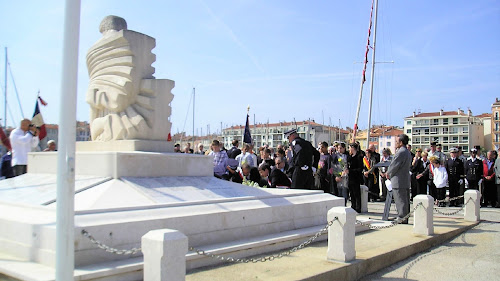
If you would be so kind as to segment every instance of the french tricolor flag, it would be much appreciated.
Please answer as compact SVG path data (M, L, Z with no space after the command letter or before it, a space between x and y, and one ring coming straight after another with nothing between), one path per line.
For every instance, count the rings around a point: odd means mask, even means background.
M32 120L32 124L40 128L39 137L40 141L41 140L46 137L47 134L45 124L39 108L39 102L38 104L39 99L44 105L48 104L39 97L37 97L37 99L35 109Z

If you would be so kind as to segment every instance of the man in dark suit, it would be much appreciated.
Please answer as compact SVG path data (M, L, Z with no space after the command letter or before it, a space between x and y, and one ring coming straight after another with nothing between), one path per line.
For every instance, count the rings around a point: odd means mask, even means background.
M319 160L319 152L314 148L310 142L300 138L296 130L294 129L285 132L285 136L288 140L292 148L292 164L290 169L293 169L292 176L292 182L291 189L313 189L314 187L313 169L312 168L316 166Z
M411 183L410 174L409 174L412 161L411 155L406 146L409 140L408 136L405 134L400 134L397 138L396 145L397 151L387 171L387 177L391 182L398 215L397 221L401 223L408 223L407 219L403 221L403 219L410 211L410 187Z
M239 144L239 141L236 139L235 138L232 142L232 148L227 151L228 158L233 159L237 158L235 157L241 154L241 150L238 148Z
M454 147L449 150L450 154L450 158L445 161L445 167L447 171L448 175L449 191L449 197L452 198L456 197L460 195L460 186L463 182L465 177L464 170L464 164L458 157L458 149ZM450 202L450 206L460 206L460 200L454 200Z
M271 171L269 176L268 177L269 186L272 188L280 187L285 188L290 188L291 184L290 180L286 175L284 172L284 167L286 160L280 156L279 156L275 158L275 166Z

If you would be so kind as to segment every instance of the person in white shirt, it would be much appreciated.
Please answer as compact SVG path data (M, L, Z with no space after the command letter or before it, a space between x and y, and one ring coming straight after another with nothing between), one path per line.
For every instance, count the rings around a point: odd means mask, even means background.
M12 165L15 177L27 173L27 160L28 152L31 152L31 149L36 147L39 143L39 129L31 123L30 119L25 119L21 121L20 126L12 131L10 135L10 139L12 147Z
M436 198L437 200L441 200L445 199L446 193L446 188L448 185L448 175L446 169L443 164L442 166L440 163L440 159L436 156L431 156L429 159L433 168L432 170L433 174L433 181L436 187ZM439 206L445 206L444 202L440 203L439 202Z

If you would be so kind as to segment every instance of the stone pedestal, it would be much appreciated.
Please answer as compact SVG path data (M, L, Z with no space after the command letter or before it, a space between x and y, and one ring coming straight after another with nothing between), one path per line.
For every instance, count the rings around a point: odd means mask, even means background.
M433 221L433 204L434 200L431 196L427 195L417 195L413 200L415 206L421 203L424 205L417 208L414 213L414 220L413 233L423 235L430 235L434 234Z
M470 221L475 222L480 221L480 192L477 190L467 190L464 195L465 210L464 214L464 218L466 221Z
M155 152L173 152L173 142L162 141L158 140L118 140L114 141L88 141L76 142L76 152L101 152L105 151L112 152L128 152L132 151Z
M182 233L176 230L167 229L151 230L141 238L141 246L144 258L144 280L148 281L185 280L186 268L186 255L188 251L188 238Z
M77 152L75 155L76 160L75 169L77 175L88 175L117 178L124 177L154 177L177 176L188 176L192 177L201 176L213 176L213 157L209 156L189 154L177 153L131 152L111 152ZM28 158L28 173L37 173L56 174L57 168L57 152L39 152L37 153L29 153Z
M355 229L356 211L349 207L334 207L329 210L327 217L329 222L336 217L339 219L331 225L328 230L328 244L327 259L345 262L354 260L356 256L355 245Z

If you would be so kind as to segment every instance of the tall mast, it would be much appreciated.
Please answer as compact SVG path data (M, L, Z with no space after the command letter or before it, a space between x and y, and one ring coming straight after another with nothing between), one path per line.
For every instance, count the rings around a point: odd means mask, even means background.
M4 127L6 130L7 126L7 81L8 61L7 51L7 47L5 47L5 79L4 102Z
M372 57L372 62L370 88L369 110L368 114L368 118L367 139L367 144L366 148L367 150L369 146L370 134L371 123L372 101L373 97L374 75L375 63L376 41L377 20L378 4L378 0L375 0L374 15L374 22L373 45L372 50L373 48Z
M358 127L358 123L360 110L361 106L363 90L363 86L366 79L365 80L366 69L368 61L368 55L370 44L370 40L372 21L374 3L373 1L375 0L372 0L372 4L370 18L368 31L368 35L366 48L364 60L364 65L362 73L360 90L359 95L358 104L355 118L355 122L353 130L353 136L352 141L354 142L355 140Z
M195 125L195 89L193 86L193 141L192 139L193 143L193 147L194 147L195 133L194 135Z

